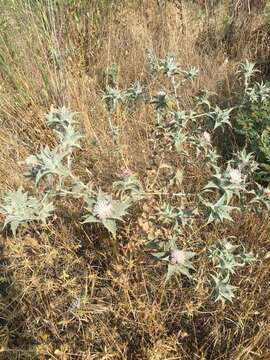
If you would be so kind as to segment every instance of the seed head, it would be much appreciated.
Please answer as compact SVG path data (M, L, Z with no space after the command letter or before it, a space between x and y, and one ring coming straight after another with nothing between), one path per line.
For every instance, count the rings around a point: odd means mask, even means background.
M103 199L98 201L97 202L93 208L93 213L100 221L105 220L112 217L112 204L110 199Z
M170 258L171 264L175 264L184 265L185 261L186 261L186 257L184 251L176 249L171 251Z

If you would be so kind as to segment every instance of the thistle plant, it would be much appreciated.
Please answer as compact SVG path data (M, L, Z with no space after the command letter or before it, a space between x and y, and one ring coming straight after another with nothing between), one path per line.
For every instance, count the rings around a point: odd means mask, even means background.
M228 301L232 302L232 301L235 296L233 291L237 288L234 286L230 285L229 280L229 274L224 278L218 274L210 274L210 282L212 283L213 289L211 295L210 293L210 298L214 298L216 302L217 301L221 301L223 305L224 305L226 301Z
M158 121L156 129L164 131L167 148L159 147L169 159L171 149L175 150L178 163L192 165L199 169L207 163L212 174L211 178L201 192L209 198L205 199L199 196L200 204L196 203L199 195L193 194L189 199L195 199L189 209L165 202L157 211L157 224L172 234L171 240L157 239L149 243L152 255L167 264L166 281L174 274L181 274L193 279L192 273L195 269L191 260L196 253L176 247L176 236L184 233L187 228L192 229L201 205L206 210L207 224L216 221L232 221L232 211L241 209L237 206L231 206L233 200L249 200L251 204L264 206L270 212L270 190L266 191L262 186L252 181L252 177L258 166L253 153L248 153L245 149L235 154L233 158L221 166L218 161L221 157L217 152L212 141L216 129L220 127L224 132L226 125L231 126L231 116L234 108L224 109L210 104L209 93L205 91L195 99L195 104L192 109L184 110L179 105L178 88L195 79L199 71L193 67L182 71L174 56L168 56L160 60L156 59L150 52L146 51L148 61L150 65L152 76L158 72L163 73L169 82L170 89L162 89L157 92L150 104L154 105ZM87 185L72 173L72 163L75 149L81 148L82 135L78 131L77 114L65 107L57 109L52 108L46 117L48 126L53 129L59 141L54 149L44 145L38 153L28 156L22 164L28 175L35 179L35 185L48 185L42 195L40 200L30 196L20 188L15 192L11 192L6 195L0 208L1 213L6 217L4 227L9 226L15 236L18 226L36 221L44 223L53 214L55 202L59 195L84 200L86 213L81 223L88 224L102 224L114 238L117 232L118 222L123 220L132 204L146 196L141 183L129 170L123 173L120 179L112 184L112 191L104 192L93 182ZM212 263L215 272L210 275L213 286L212 296L223 303L227 300L231 301L234 296L235 287L230 284L231 278L238 269L254 261L253 255L244 251L236 252L239 247L226 239L208 248L208 258ZM113 116L120 103L128 107L143 98L145 93L149 93L145 79L142 86L138 81L132 84L125 90L121 90L116 87L116 80L112 74L109 86L102 99L107 107L109 124L114 140L120 138L119 129L113 123ZM253 64L247 62L241 66L245 81L245 97L251 101L265 102L270 96L270 91L267 84L257 82L252 88L250 81L256 71ZM184 170L162 163L173 170L173 186L182 185ZM260 135L261 146L269 150L270 138L266 128ZM167 194L179 196L179 193ZM107 70L107 78L111 77ZM119 200L114 200L114 194Z
M214 130L220 127L224 130L224 124L226 124L230 126L231 128L230 115L231 111L232 113L233 108L227 109L222 109L216 105L215 108L211 109L210 112L206 115L213 121L214 125Z
M36 156L38 163L38 167L34 174L35 174L35 181L37 186L41 179L48 176L53 175L57 176L59 180L60 186L61 188L62 180L70 175L70 169L63 163L65 158L71 153L68 151L61 152L58 147L51 149L47 146L43 147L40 152Z
M172 118L171 124L172 124L176 131L181 129L186 128L187 125L190 118L186 111L175 111L170 113L173 115L173 120Z
M113 183L113 187L116 191L117 196L119 196L121 200L121 201L128 202L132 202L140 200L144 198L143 188L141 182L135 178L134 174L130 174L126 176L122 176L121 180L116 181Z
M140 99L142 98L145 91L145 90L141 84L137 81L129 87L126 91L126 97L128 102L131 103L135 103Z
M232 168L229 163L225 172L217 166L213 166L216 172L212 176L212 178L204 188L204 192L213 192L218 191L219 197L224 198L224 202L229 203L233 195L240 196L240 191L245 191L245 176L241 172L240 168Z
M246 89L245 93L249 101L252 103L260 102L261 103L266 102L270 97L270 89L269 84L265 84L264 82L259 83L257 82L253 84L253 86Z
M183 155L188 156L188 154L186 150L185 151L185 146L188 142L188 138L189 139L187 134L181 131L179 131L176 135L174 141L174 143L176 151L179 155Z
M63 107L56 109L52 107L50 111L45 117L46 117L48 126L54 128L64 128L68 126L75 125L77 124L77 120L75 118L76 113L72 111L64 106Z
M247 60L245 62L240 64L240 69L239 71L243 74L244 78L244 80L245 92L246 92L250 83L251 79L255 74L256 73L260 71L256 69L255 68L255 63L252 63Z
M258 168L259 164L255 161L255 157L254 153L247 153L246 148L244 148L244 149L234 154L234 160L229 163L231 163L239 169L243 175L253 175L253 174Z
M230 281L231 275L235 274L237 268L242 267L255 261L255 257L251 253L247 253L243 249L239 254L235 254L235 250L239 248L239 245L234 245L227 239L222 240L216 243L208 248L208 258L218 270L214 274L210 274L210 281L213 285L213 290L210 297L214 297L216 301L220 300L224 304L227 300L231 301L234 296L233 291L237 287L230 285Z
M250 204L254 204L255 206L255 210L258 212L260 212L262 205L268 211L270 211L270 190L269 188L265 188L261 185L257 183L255 183L255 185L256 187L248 192L249 194L253 195L253 198L250 200Z
M46 197L40 200L34 197L28 195L28 192L24 192L22 186L16 191L12 192L12 191L9 192L4 196L3 203L0 207L0 213L5 216L4 228L9 224L13 234L15 237L17 230L18 226L22 225L26 225L34 221L41 222L46 225L47 218L53 215L54 207L53 203L48 201Z
M208 257L213 263L216 267L220 269L223 274L229 273L230 275L235 273L235 269L238 267L243 267L244 265L252 263L255 259L251 253L246 253L244 250L239 253L241 254L235 254L235 250L239 248L239 245L234 245L226 238L209 247L208 250ZM234 237L229 237L232 238Z
M209 132L205 131L201 133L199 135L195 134L189 137L189 142L195 149L196 153L196 157L197 157L201 154L203 154L205 157L212 146L211 141L211 136Z
M187 127L191 119L191 115L184 111L171 111L167 114L166 119L168 121L159 124L159 126L164 132L165 137L167 138L174 144L178 137L185 133L188 134Z
M198 216L198 211L196 208L190 209L181 209L174 207L169 204L164 204L158 209L158 213L157 213L159 220L165 224L173 225L175 230L179 229L179 227L190 226L192 225L192 221L197 214Z
M218 159L222 158L221 157L217 152L215 148L212 148L210 147L207 152L206 155L205 160L207 165L215 169L217 166L218 168Z
M57 109L52 109L46 117L48 124L55 132L59 139L59 144L51 150L48 146L42 147L39 153L34 155L30 155L22 164L27 171L26 175L33 177L37 187L42 179L44 183L50 185L45 188L42 201L31 197L20 188L15 192L10 192L5 196L1 211L6 217L4 226L10 224L13 234L16 235L17 227L21 224L28 223L32 221L42 221L44 224L55 208L48 199L55 199L59 196L70 196L76 198L82 198L87 204L86 210L90 213L85 216L84 223L102 223L115 237L117 228L116 221L121 220L130 204L130 203L114 201L112 197L99 190L97 194L93 189L93 184L85 184L77 177L73 175L71 166L72 164L72 154L75 148L80 147L79 141L83 136L77 132L77 121L73 112L64 107ZM134 202L139 197L141 190L140 183L132 177L127 177L120 191L120 196L129 195Z
M115 109L118 104L124 101L126 94L125 92L116 88L108 87L104 96L103 97L103 101L106 103L108 111L111 112Z
M92 193L87 197L86 202L87 204L86 209L88 212L83 223L102 223L105 228L114 236L116 236L116 232L117 228L116 220L123 221L123 217L127 214L126 210L131 205L123 202L114 201L111 196L106 194L100 190L97 194Z
M155 97L154 95L154 99L151 103L155 105L155 109L162 112L163 111L167 108L168 104L167 103L167 95L165 91L160 91L158 92L157 93Z
M186 81L191 81L195 79L198 75L199 74L199 70L196 68L192 67L188 70L182 71L183 77L185 82Z
M232 210L240 210L236 207L230 206L227 203L226 198L223 196L213 203L212 202L201 199L201 201L205 208L206 215L208 216L208 220L207 222L208 224L214 221L224 222L224 220L234 221L232 220L231 214Z
M181 274L186 276L189 278L193 278L192 273L191 275L190 270L196 271L190 260L197 254L190 251L181 250L177 248L175 238L172 239L166 242L158 239L150 241L147 246L156 251L150 254L159 260L167 262L167 271L165 279L169 280L172 275Z
M165 59L160 60L160 68L167 77L171 79L176 75L180 74L180 69L179 65L175 62L175 58L173 55L169 55L164 58Z
M29 155L24 161L20 161L19 164L19 165L23 166L24 172L25 170L24 174L25 176L30 177L34 179L36 178L38 172L41 168L41 164L40 164L38 159L36 155Z

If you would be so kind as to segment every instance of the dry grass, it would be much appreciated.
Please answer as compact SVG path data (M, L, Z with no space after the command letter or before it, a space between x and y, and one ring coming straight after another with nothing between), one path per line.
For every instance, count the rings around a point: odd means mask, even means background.
M178 278L165 285L162 275L164 270L145 253L144 244L157 230L154 225L154 208L165 199L154 196L136 209L119 233L116 243L101 229L94 232L91 227L81 226L82 205L63 200L58 222L49 224L41 233L35 229L23 232L15 239L3 233L1 241L2 294L0 298L0 359L15 359L124 359L170 360L177 359L238 360L269 359L269 258L270 244L269 237L270 225L267 217L258 218L248 213L227 226L203 227L200 219L182 240L183 246L201 251L194 264L199 269L198 282L194 287L185 278ZM76 172L85 177L85 168L104 188L109 187L122 165L127 165L137 173L145 185L152 184L161 163L177 161L169 154L154 154L153 149L153 115L147 106L139 107L130 118L121 108L116 117L117 124L121 130L122 152L116 151L110 135L106 112L101 97L106 85L105 68L114 63L119 66L118 86L125 86L138 79L145 80L148 72L144 52L147 47L159 58L174 52L183 68L189 65L200 68L200 78L182 94L181 103L184 109L190 107L190 96L202 88L220 92L223 98L230 99L236 61L228 60L221 47L202 52L197 40L206 23L198 15L198 8L194 4L183 7L183 24L174 5L169 2L163 10L153 0L121 2L114 8L109 1L100 2L90 1L68 7L61 1L53 7L54 0L48 0L46 6L36 4L36 10L27 5L28 1L2 1L2 30L0 34L0 146L2 155L0 159L0 180L2 192L22 185L31 190L31 184L23 177L18 162L36 151L42 144L55 142L54 136L46 127L44 115L51 106L65 105L78 112L85 138L84 150L76 153ZM207 300L208 290L204 285L209 272L201 248L227 235L235 235L248 250L257 254L260 260L254 267L242 271L236 280L238 288L236 300L225 307ZM198 166L186 168L183 187L188 193L196 193L203 182L205 170ZM75 313L68 312L70 305L76 298L80 298L80 309ZM156 78L151 85L153 92L167 85ZM168 180L165 173L153 186L153 191ZM220 24L220 12L217 12L215 21ZM78 14L81 5L84 11Z

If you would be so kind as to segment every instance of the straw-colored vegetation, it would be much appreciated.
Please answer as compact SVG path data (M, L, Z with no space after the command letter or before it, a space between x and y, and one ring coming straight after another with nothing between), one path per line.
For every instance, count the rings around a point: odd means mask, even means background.
M179 359L232 360L270 359L269 287L270 231L269 213L270 201L268 184L270 171L269 130L270 107L269 68L269 19L267 0L214 1L184 0L167 1L141 0L0 0L0 206L2 231L0 237L1 254L0 297L0 359L167 360ZM46 162L51 150L60 156L57 168Z

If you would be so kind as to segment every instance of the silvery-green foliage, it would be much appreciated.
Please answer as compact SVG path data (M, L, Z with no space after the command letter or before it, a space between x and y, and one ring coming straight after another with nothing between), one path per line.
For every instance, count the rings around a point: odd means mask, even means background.
M53 203L47 201L46 197L39 201L36 197L29 196L27 192L24 192L21 186L17 191L11 192L11 191L6 194L3 200L3 204L0 207L0 211L5 217L4 228L8 225L10 225L13 234L15 237L17 229L19 225L23 225L29 223L33 221L40 221L45 224L48 217L51 216L54 209Z
M70 196L76 199L82 199L86 201L90 193L94 193L93 189L94 185L93 183L84 184L80 179L76 178L73 175L72 179L73 177L74 182L72 186L68 189L61 188L59 192L58 193L59 196Z
M257 93L256 88L255 86L248 88L245 90L245 94L247 98L248 102L255 103L259 101L259 97Z
M222 109L220 108L216 105L214 109L213 108L207 115L214 123L214 130L218 128L218 127L222 127L223 129L224 124L231 126L230 118L230 114L233 109L234 108L226 109Z
M265 209L266 207L267 211L270 211L270 191L267 187L266 190L264 187L257 183L255 183L255 188L249 191L249 194L253 195L253 197L250 201L251 204L257 204L265 206Z
M78 133L73 125L69 125L64 128L63 131L57 131L59 130L54 131L58 134L61 144L62 149L63 147L63 151L68 151L69 153L73 151L72 150L73 148L77 148L81 149L80 143L78 142L82 139L82 135L81 135Z
M43 177L47 177L49 175L56 175L60 181L64 178L70 175L70 171L68 167L63 163L67 155L69 155L69 151L62 152L59 146L51 150L48 146L43 147L40 152L40 153L36 155L39 165L39 167L35 179L37 185Z
M210 165L211 167L215 169L218 165L217 166L218 159L222 158L221 157L217 152L215 148L209 148L206 155L206 164Z
M195 102L196 100L197 105L202 105L209 112L212 107L210 103L209 98L211 95L215 95L217 94L206 89L203 89L199 91L199 93L195 96L194 97Z
M255 63L252 63L247 60L245 62L240 64L240 71L244 76L244 83L245 89L247 89L251 79L255 74L257 72L259 72L259 70L255 69Z
M211 147L212 147L211 142L210 134L208 132L204 132L197 135L193 135L189 137L189 143L195 147L197 157L202 153L206 156Z
M228 164L226 171L217 166L212 166L216 172L212 176L212 178L204 188L203 190L207 192L212 192L218 190L220 197L223 197L227 204L229 203L233 195L240 196L240 191L245 190L245 176L242 174L240 169L235 168L231 168L230 164Z
M214 245L210 246L208 249L208 258L212 260L213 264L218 268L220 269L223 274L234 274L235 272L235 268L242 265L240 264L238 260L238 256L235 255L234 252L238 247L237 245L233 245L226 239L223 240L218 242Z
M177 274L182 274L188 277L188 278L192 278L194 277L190 274L190 270L196 271L191 261L190 260L197 254L195 253L190 251L186 251L180 250L176 248L176 249L171 250L168 267L167 269L166 280L168 280L172 275ZM183 257L183 262L179 263L174 259L176 258L177 260L177 257ZM179 254L174 254L177 253Z
M159 127L164 131L164 136L174 143L178 136L186 127L190 118L188 114L184 111L177 111L175 112L170 112L170 115L172 115L172 117L169 121L166 119L168 121L164 121L161 123L159 123Z
M55 132L58 136L60 140L60 145L63 151L67 151L71 153L74 148L81 148L79 142L82 138L82 135L77 132L76 127L78 123L75 117L76 113L65 107L63 107L56 109L52 108L46 116L47 122L50 127L54 129Z
M208 248L208 257L212 262L219 272L215 274L217 275L210 274L211 279L214 284L214 288L211 296L215 296L216 300L221 300L223 304L227 300L232 301L234 287L229 284L231 275L235 274L236 268L242 267L248 264L250 264L256 260L252 253L248 253L243 249L239 254L235 254L235 252L239 247L238 245L234 245L227 239L223 239L225 240L219 241L213 245Z
M226 277L223 278L220 274L213 275L215 274L210 274L211 280L211 282L213 286L213 290L211 294L210 293L210 298L215 298L215 301L221 301L223 305L224 305L226 301L228 301L232 302L234 296L234 291L237 287L230 285L229 280L229 275L228 273Z
M46 116L47 121L48 125L49 126L53 128L61 127L65 127L71 125L76 125L77 123L75 116L78 113L72 111L64 106L63 107L56 109L52 108L48 114Z
M161 206L158 210L158 212L159 220L165 223L166 224L174 225L175 229L181 226L191 225L193 219L194 219L195 215L198 215L198 211L196 208L190 209L181 209L174 207L169 204L166 203Z
M126 95L127 94L123 91L116 88L108 87L106 92L104 96L103 95L103 100L106 103L108 111L113 111L118 104L123 101Z
M129 87L126 91L126 96L128 101L134 103L139 100L143 96L144 92L144 89L142 85L137 81Z
M269 84L270 83L266 84L262 82L261 83L257 83L255 84L257 92L259 99L261 102L265 102L266 100L270 98L270 89Z
M147 246L156 251L150 254L159 260L164 261L168 263L166 277L166 282L173 274L183 274L189 278L193 278L189 270L195 270L194 266L190 260L196 255L196 253L188 251L178 249L174 237L168 241L164 241L160 239L156 239L148 242Z
M253 174L255 170L257 170L259 165L258 164L255 160L255 156L254 153L247 153L246 149L244 148L243 150L238 152L235 154L234 155L235 159L230 163L232 163L237 167L239 168L242 174L246 175Z
M126 211L130 205L129 203L114 201L110 195L106 194L100 190L97 194L91 193L89 195L86 199L87 204L86 208L89 213L85 215L85 219L83 223L102 223L107 230L114 236L116 236L117 227L116 220L122 221L122 219L127 213Z
M251 253L246 253L245 251L241 251L239 255L238 256L240 263L241 261L241 266L243 266L247 264L249 265L253 263L255 260L256 262L256 257Z
M164 74L168 76L167 77L171 78L180 73L180 69L179 65L175 62L175 58L173 55L169 55L165 57L166 58L160 60L160 67Z
M207 217L208 215L208 220L207 222L208 224L214 221L218 221L222 222L225 220L233 221L233 220L230 214L232 210L237 209L239 209L238 208L227 205L227 201L223 195L222 197L220 197L218 201L214 203L212 203L203 199L201 199L202 204L205 206Z
M134 177L133 175L128 175L130 176L125 176L120 180L113 183L113 187L116 191L117 195L120 196L121 201L136 201L140 200L144 198L143 188L141 182Z
M185 80L191 81L195 79L198 75L199 74L199 70L197 68L191 67L189 70L183 71L182 72L184 79Z
M264 102L268 99L270 98L270 86L269 88L268 84L262 83L264 82L258 83L257 82L252 86L254 87L248 87L245 92L248 98L248 99L251 103L258 102Z
M177 111L170 113L173 115L173 119L171 122L171 124L175 126L176 130L177 129L187 128L186 127L190 118L186 111Z

